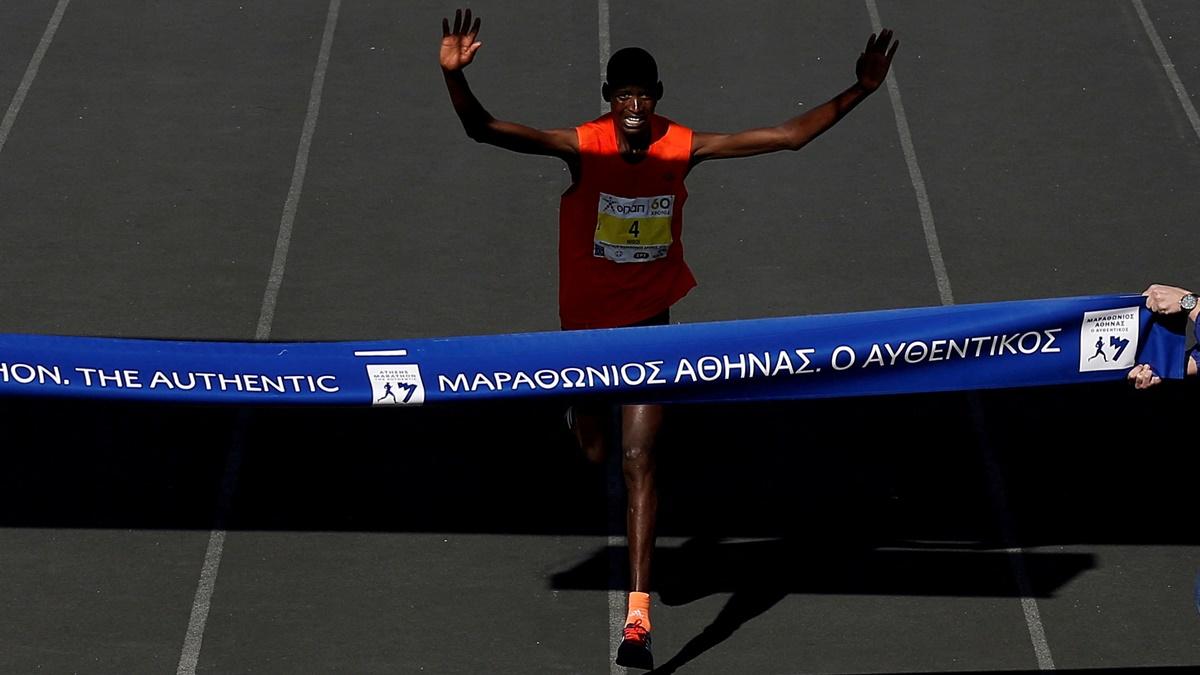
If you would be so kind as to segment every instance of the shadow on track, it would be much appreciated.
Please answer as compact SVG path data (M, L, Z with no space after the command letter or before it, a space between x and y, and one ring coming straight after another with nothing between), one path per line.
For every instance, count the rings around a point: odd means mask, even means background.
M686 538L682 546L661 546L654 575L662 603L679 606L719 592L731 595L714 620L659 669L669 673L723 641L789 594L854 594L1018 597L987 488L979 435L984 433L1003 473L1019 545L1026 549L1073 544L1196 545L1192 486L1200 464L1189 419L1200 387L1189 381L1136 393L1123 384L982 392L985 430L973 427L966 394L946 394L761 404L675 406L669 409L660 453L660 536ZM252 409L229 530L436 532L608 536L605 468L586 465L562 422L560 402L414 409ZM210 529L227 449L233 441L239 409L58 400L2 399L0 409L7 469L0 479L0 526L46 528ZM1025 549L1023 557L1035 597L1049 597L1076 576L1099 564L1090 554ZM546 579L554 590L608 590L625 582L610 578L608 561L625 555L602 544Z
M718 544L718 551L741 550L735 557L774 557L810 541L836 542L838 550L923 549L924 560L1000 548L977 437L963 394L941 394L781 403L670 407L660 457L660 535L714 540L762 537L782 544ZM559 402L421 409L253 409L230 529L607 535L604 471L584 463L563 426ZM1189 419L1198 390L1194 382L1134 393L1122 384L983 392L987 437L1004 474L1020 545L1200 544L1200 534L1191 526L1193 479L1200 464ZM238 409L43 399L1 399L0 424L7 469L0 480L0 527L207 529Z
M675 406L669 409L660 457L660 535L708 538L835 539L869 547L939 545L949 548L999 548L977 436L964 394L938 394L761 404ZM452 408L360 409L257 408L251 411L232 529L607 535L603 469L584 463L563 424L561 403L538 402ZM1200 463L1189 424L1199 387L1191 382L1135 393L1122 384L983 392L986 434L1004 474L1021 546L1088 544L1198 544L1200 535L1190 524L1194 478ZM209 529L216 490L239 411L233 408L38 399L0 399L0 425L7 469L0 479L0 526Z

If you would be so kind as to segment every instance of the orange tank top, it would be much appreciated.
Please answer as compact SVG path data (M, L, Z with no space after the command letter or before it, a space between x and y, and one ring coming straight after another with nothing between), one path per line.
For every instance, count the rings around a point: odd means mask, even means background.
M623 159L619 152L614 123L610 114L576 127L580 153L579 174L575 183L562 195L560 207L559 262L560 273L559 296L561 326L566 329L603 328L629 325L657 315L683 297L697 283L683 258L682 213L687 194L684 182L691 158L692 131L657 115L652 118L652 142L644 158L634 164Z

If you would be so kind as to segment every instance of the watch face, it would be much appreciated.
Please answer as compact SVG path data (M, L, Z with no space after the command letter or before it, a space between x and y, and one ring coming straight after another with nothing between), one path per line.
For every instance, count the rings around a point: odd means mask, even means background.
M1180 305L1183 310L1190 311L1197 306L1197 296L1194 294L1185 294L1180 300Z

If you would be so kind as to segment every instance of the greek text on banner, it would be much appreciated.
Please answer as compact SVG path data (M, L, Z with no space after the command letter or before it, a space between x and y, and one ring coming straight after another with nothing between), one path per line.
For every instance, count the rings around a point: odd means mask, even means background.
M44 395L211 403L405 406L502 398L607 396L626 401L725 401L840 397L1094 382L1122 378L1135 363L1149 363L1165 378L1183 377L1185 339L1181 327L1162 325L1143 307L1141 296L1096 296L623 329L515 334L390 341L302 343L201 342L31 335L0 335L0 395Z

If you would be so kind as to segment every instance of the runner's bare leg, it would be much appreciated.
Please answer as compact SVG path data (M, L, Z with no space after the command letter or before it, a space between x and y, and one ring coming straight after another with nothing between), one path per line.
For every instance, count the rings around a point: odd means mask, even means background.
M657 506L655 444L663 417L663 407L659 405L622 405L622 465L627 491L627 532L628 536L631 592L649 592L651 560L654 547Z

